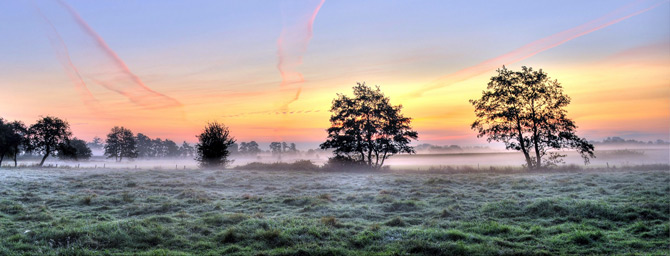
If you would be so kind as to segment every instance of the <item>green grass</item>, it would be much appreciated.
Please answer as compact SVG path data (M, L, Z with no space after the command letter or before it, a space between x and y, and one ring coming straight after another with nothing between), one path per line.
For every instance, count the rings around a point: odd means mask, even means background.
M670 255L670 173L666 170L518 173L508 174L492 172L466 173L426 173L392 172L374 173L286 171L276 170L271 172L238 170L152 171L18 168L0 170L0 255L614 255Z

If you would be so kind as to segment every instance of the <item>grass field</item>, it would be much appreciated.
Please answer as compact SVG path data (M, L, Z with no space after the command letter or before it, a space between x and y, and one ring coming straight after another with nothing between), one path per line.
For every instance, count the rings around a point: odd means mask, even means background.
M670 174L667 169L655 171L594 171L578 173L479 173L475 174L377 173L258 171L231 170L221 171L194 170L44 169L0 169L0 255L355 255L584 255L670 255Z

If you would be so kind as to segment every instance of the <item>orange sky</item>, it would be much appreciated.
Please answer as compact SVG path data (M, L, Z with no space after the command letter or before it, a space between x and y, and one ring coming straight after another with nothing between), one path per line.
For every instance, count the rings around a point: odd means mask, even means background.
M448 42L450 37L427 34L413 42L383 40L359 45L344 40L339 43L332 35L345 32L338 30L337 5L316 1L306 6L280 5L275 18L278 25L251 31L277 31L257 40L245 41L237 38L249 36L249 31L234 34L222 33L220 38L188 39L150 48L132 40L132 34L123 35L125 41L116 40L113 24L96 19L91 5L73 2L72 8L118 57L118 61L100 49L101 43L87 36L75 19L71 19L66 8L54 13L45 12L45 16L55 27L77 69L64 69L55 50L64 46L48 40L49 33L23 35L43 38L32 48L25 46L30 55L5 54L12 63L2 63L6 70L0 73L0 109L2 118L32 123L41 115L54 115L68 120L75 135L88 140L95 136L103 137L113 125L121 125L150 136L195 142L195 136L208 121L219 121L228 124L237 140L265 142L279 140L304 143L313 146L325 138L329 115L328 108L336 93L349 93L357 81L379 86L394 104L403 104L405 114L414 118L413 125L419 131L420 141L437 144L483 144L468 127L475 117L468 100L479 97L499 63L453 80L444 80L450 75L504 56L535 41L565 32L628 7L627 12L600 22L610 27L601 27L537 52L525 52L528 56L500 62L512 69L528 66L543 70L563 84L566 93L572 97L569 113L579 127L578 132L589 139L617 136L647 140L668 139L670 128L670 33L668 29L669 4L665 1L638 1L634 7L624 4L610 4L592 13L585 13L564 24L552 24L520 32L523 38L515 38L496 44L494 35L483 30L458 34L459 41L449 46L431 43L429 39ZM288 35L301 35L312 31L299 29L305 20L311 22L317 6L321 7L314 19L312 36L284 43L298 45L279 54L290 54L290 71L303 76L304 81L281 87L282 77L277 69L277 44L270 41ZM97 101L98 108L86 105L72 78L73 72L81 76L87 88ZM382 33L377 30L385 24L371 23L355 33L393 37L406 32L390 30ZM44 29L44 24L37 18L28 21L25 29ZM308 18L286 20L281 12L301 16ZM302 88L298 100L286 105L295 96L298 88ZM177 103L164 103L161 94ZM281 34L283 21L284 32L287 26L295 28ZM212 54L225 48L225 55ZM459 24L430 24L437 27Z

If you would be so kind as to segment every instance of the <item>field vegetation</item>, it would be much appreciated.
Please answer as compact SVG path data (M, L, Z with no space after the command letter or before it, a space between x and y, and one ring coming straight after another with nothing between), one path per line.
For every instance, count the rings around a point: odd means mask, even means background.
M0 255L355 255L623 255L667 255L670 244L670 178L667 165L652 168L580 171L540 172L493 170L455 173L448 169L436 170L432 173L391 171L345 172L279 170L270 171L248 170L153 170L37 168L4 169L0 173Z

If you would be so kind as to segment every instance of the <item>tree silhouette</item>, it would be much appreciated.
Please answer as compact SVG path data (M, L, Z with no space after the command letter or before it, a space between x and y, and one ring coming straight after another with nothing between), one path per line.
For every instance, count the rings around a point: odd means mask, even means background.
M66 139L66 141L58 145L58 151L57 155L59 159L66 160L85 160L89 159L92 155L92 151L87 145L85 141L75 138L71 139Z
M144 158L147 157L155 157L155 153L153 149L153 142L151 138L142 133L137 133L136 137L137 145L137 149L138 157Z
M87 143L87 145L90 149L101 150L102 150L104 146L103 142L101 138L97 136L95 136L91 142Z
M21 153L21 148L26 146L28 142L27 138L28 136L28 132L26 126L22 122L18 121L9 122L5 122L4 119L0 118L0 167L2 164L2 162L5 156L12 157L15 167L17 166L17 162L16 157Z
M30 142L30 148L34 151L44 154L40 162L39 166L43 166L44 163L48 156L53 154L57 151L59 143L64 143L71 135L69 124L65 121L59 118L50 116L46 116L38 120L35 124L31 125L28 131Z
M196 152L197 154L196 159L202 167L215 167L224 166L229 162L227 158L230 154L228 147L235 142L234 138L230 134L229 128L222 124L216 122L208 123L204 130L201 134L196 136L200 142L196 146Z
M567 117L567 112L564 108L570 103L570 97L564 94L562 87L557 80L552 80L542 70L536 71L524 66L520 72L511 71L504 67L497 70L498 75L491 78L486 89L479 100L469 100L475 108L476 119L470 127L478 132L478 137L487 137L488 141L499 141L504 143L506 148L520 151L524 154L527 168L535 169L560 163L565 155L548 151L566 148L575 149L584 159L585 163L589 163L589 158L595 157L593 153L594 147L585 139L578 137L575 133L577 127L573 121ZM542 158L548 155L544 164Z
M380 168L388 157L400 153L414 153L413 147L409 146L410 140L418 138L418 132L411 130L411 118L406 117L401 114L402 105L392 106L388 97L383 94L378 86L374 90L363 83L358 83L354 88L354 98L341 94L333 100L331 110L332 114L330 119L331 127L327 129L328 135L328 140L320 145L321 149L334 148L335 159L343 159L348 161L361 162L372 168Z
M278 142L271 142L269 146L271 151L273 155L281 155L282 151L282 143Z
M256 155L261 152L261 151L258 144L254 141L249 141L251 142L241 142L238 151L239 153L245 155Z
M9 151L11 147L9 141L10 134L10 129L9 125L5 123L4 119L0 118L0 167L2 167L2 162L5 156Z
M185 141L183 141L182 145L179 149L180 152L182 156L187 157L193 157L194 155L194 151L195 151L194 147L189 144Z
M122 127L114 126L111 130L107 137L105 144L105 155L109 158L115 158L116 161L122 161L123 157L130 158L134 158L138 157L137 148L137 143L132 131L126 128Z

